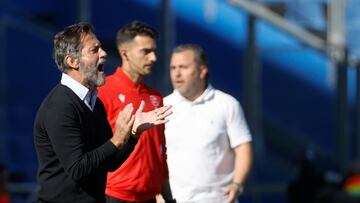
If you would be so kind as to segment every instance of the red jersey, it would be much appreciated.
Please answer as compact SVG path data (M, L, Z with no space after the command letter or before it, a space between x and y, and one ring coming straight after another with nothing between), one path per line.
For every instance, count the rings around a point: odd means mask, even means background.
M0 193L0 203L10 203L10 198L8 194L6 193Z
M154 196L161 192L162 184L165 178L168 178L168 170L166 162L166 155L164 129L164 125L159 125L148 130L142 133L134 150L127 159L116 171L108 173L106 188L106 195L120 199L130 201L145 201L156 197ZM160 93L150 88L141 82L136 86L133 82L123 71L119 66L113 75L107 77L105 85L98 88L99 92L98 96L104 104L107 114L108 120L114 132L115 123L119 112L129 103L133 103L134 109L134 113L138 108L142 99L146 104L144 112L150 111L163 105L162 98Z

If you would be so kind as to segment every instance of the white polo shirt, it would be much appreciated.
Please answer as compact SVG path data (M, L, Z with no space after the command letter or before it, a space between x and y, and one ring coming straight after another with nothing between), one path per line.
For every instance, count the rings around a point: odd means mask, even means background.
M231 96L208 85L208 87L201 96L192 102L181 96L177 90L163 99L165 105L171 104L173 113L169 118L169 122L165 126L165 134L167 146L167 159L169 171L169 179L173 195L177 200L177 202L216 203L226 202L226 198L223 194L224 187L232 181L234 168L234 151L231 149L243 143L251 142L251 136L239 102Z

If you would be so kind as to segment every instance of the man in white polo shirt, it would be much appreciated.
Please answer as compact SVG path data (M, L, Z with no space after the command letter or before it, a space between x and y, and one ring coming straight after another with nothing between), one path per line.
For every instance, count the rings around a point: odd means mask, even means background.
M173 50L170 67L170 75L174 89L173 93L164 98L164 104L171 104L173 111L165 128L169 174L169 178L172 192L178 203L232 203L237 201L237 196L241 193L245 179L249 173L252 161L251 136L240 105L236 99L229 95L212 87L207 81L208 69L208 63L206 55L200 46L192 44L185 44L177 47Z

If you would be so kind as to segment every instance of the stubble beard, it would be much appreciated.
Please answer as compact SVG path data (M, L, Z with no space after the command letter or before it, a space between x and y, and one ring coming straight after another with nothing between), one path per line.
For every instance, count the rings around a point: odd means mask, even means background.
M105 83L105 73L103 72L95 72L95 74L91 75L88 81L88 83L91 87L95 88L96 87L103 86Z
M91 89L93 89L97 87L102 86L105 84L105 73L103 72L98 72L97 70L97 66L93 67L88 67L84 69L81 69L84 71L81 71L85 78L86 82Z

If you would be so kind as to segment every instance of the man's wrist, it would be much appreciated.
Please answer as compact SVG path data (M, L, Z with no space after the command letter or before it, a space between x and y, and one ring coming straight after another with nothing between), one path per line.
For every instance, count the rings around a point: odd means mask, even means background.
M127 141L117 139L113 137L110 139L110 143L111 141L117 149L121 149L124 145L126 142Z
M232 184L236 186L238 189L239 194L243 193L244 189L244 188L243 184L235 181L232 181Z

